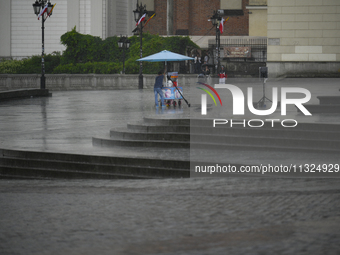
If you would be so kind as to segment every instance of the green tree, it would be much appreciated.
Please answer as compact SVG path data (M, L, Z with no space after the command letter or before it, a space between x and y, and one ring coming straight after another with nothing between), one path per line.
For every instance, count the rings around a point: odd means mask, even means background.
M67 48L63 53L61 60L61 64L65 64L74 63L72 64L80 63L101 61L103 59L103 55L102 46L103 42L101 38L89 35L85 35L81 34L76 31L76 26L72 30L66 33L61 36L61 43Z
M100 74L119 73L123 68L123 54L122 50L118 48L118 43L119 37L115 36L107 38L103 41L101 38L89 35L80 34L75 28L61 36L61 42L66 48L62 55L57 52L52 53L45 56L45 73L96 73ZM153 35L149 33L143 33L143 57L148 56L159 52L163 50L167 50L181 54L187 55L192 48L200 48L191 41L189 37L176 36L170 37L162 37L158 35ZM0 61L0 73L14 73L18 74L41 73L41 56L36 55L20 61L14 60ZM125 68L127 74L135 74L139 73L139 62L137 61L140 57L140 38L137 36L130 36L130 47L125 53ZM154 74L164 69L164 62L143 62L143 73L148 74ZM181 65L185 64L181 61Z

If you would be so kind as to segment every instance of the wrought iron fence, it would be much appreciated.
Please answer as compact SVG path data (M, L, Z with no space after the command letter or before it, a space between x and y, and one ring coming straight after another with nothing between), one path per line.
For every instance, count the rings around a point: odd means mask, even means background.
M267 62L267 37L245 37L247 38L229 37L231 38L221 39L220 42L220 59L229 62L241 62L239 61L248 62ZM216 56L216 42L214 38L209 41L209 48L213 56ZM214 60L214 63L218 61Z

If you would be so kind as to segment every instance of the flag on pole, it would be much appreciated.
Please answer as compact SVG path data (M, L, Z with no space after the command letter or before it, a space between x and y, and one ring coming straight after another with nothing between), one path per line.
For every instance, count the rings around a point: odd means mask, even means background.
M56 4L56 2L52 7L51 11L48 13L48 17L49 16L51 15L54 8Z
M224 18L222 17L219 27L220 32L222 35L224 28Z
M224 22L223 25L229 20L229 16Z
M143 21L145 20L146 14L146 12L139 20L136 25L137 26Z
M45 6L40 12L38 16L38 21L39 19L43 14L47 12L48 4L45 5Z
M145 27L150 20L157 14L155 12L146 22L144 26Z

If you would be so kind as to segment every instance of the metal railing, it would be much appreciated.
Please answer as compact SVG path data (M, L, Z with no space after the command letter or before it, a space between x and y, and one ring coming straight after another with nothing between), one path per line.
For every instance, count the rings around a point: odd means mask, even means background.
M267 62L267 37L241 37L243 38L235 37L231 37L229 38L224 38L220 40L220 59L229 62L241 62L239 61L248 62ZM215 39L209 39L209 49L215 53L216 49L216 43ZM217 56L214 53L213 56Z

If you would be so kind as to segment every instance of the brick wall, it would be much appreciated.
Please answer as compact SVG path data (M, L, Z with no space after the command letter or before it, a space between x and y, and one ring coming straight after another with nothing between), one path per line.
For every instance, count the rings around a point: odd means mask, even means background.
M144 31L150 32L152 34L166 35L167 33L167 1L165 0L155 0L154 4L154 8L156 13L156 15L147 25L144 29Z
M175 5L177 6L181 6L181 8L175 8L177 9L175 13L174 14L174 28L181 29L189 29L190 25L190 15L188 15L188 14L190 10L190 1L186 0L175 0Z
M248 36L249 34L249 17L248 10L246 10L246 6L249 5L249 0L243 0L242 3L242 8L244 12L244 16L232 17L229 18L225 25L225 32L222 34L225 36Z
M177 29L189 29L189 35L198 36L211 35L215 35L215 30L211 29L213 25L207 20L212 16L214 11L220 8L220 0L203 0L199 1L189 0L174 0L174 13L173 22L174 28L173 30L175 35ZM242 7L244 11L244 16L235 17L231 17L226 24L225 29L224 36L244 36L249 34L249 16L248 11L244 8L249 4L249 0L242 0ZM155 7L156 17L151 20L144 31L148 31L153 34L166 35L167 33L167 0L155 0Z
M213 11L219 9L220 5L220 1L218 0L213 0L211 1L190 1L190 12L189 10L190 23L189 34L192 35L214 35L215 33L215 29L211 29L212 25L210 21L207 20L213 15ZM178 9L175 11L178 12Z

